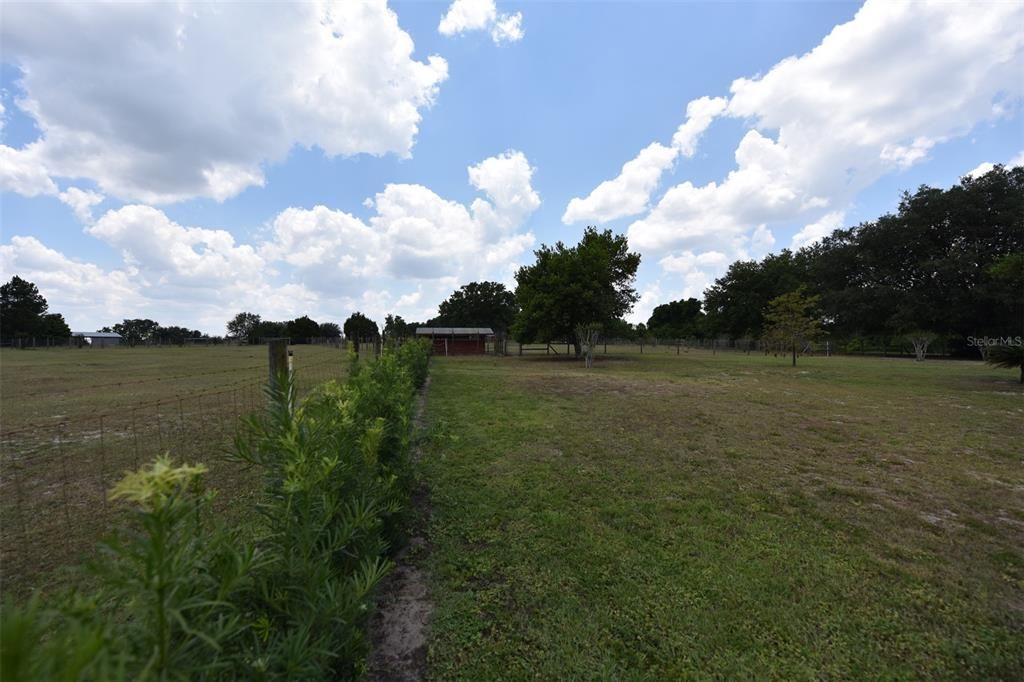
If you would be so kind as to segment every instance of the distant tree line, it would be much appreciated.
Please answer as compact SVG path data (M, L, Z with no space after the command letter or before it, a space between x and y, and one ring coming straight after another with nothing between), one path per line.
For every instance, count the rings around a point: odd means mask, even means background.
M250 343L257 343L259 339L272 338L289 338L296 344L306 343L313 338L340 338L341 330L338 324L332 322L318 323L306 315L287 321L277 321L263 320L259 314L248 312L240 312L226 324L228 336L237 339L243 339Z
M825 333L837 338L944 339L951 353L978 353L969 347L972 338L1019 336L1024 328L1024 168L998 167L978 178L967 177L948 190L925 187L903 195L896 212L851 228L835 230L828 238L794 253L787 249L758 261L737 261L704 293L705 333L737 339L761 336L765 329L765 315L772 300L802 288L817 297L813 309Z

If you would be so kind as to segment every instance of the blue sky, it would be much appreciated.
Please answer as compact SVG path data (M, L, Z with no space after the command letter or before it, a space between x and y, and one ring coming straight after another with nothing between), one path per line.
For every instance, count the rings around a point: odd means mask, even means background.
M514 284L513 273L541 243L576 241L587 224L623 231L643 257L637 285L643 296L631 320L644 321L656 304L699 294L733 261L810 243L835 227L852 225L895 208L900 192L924 184L947 186L985 163L1022 162L1023 3L524 3L460 0L454 3L411 2L280 5L7 5L0 35L3 120L0 160L0 266L5 280L15 273L32 281L77 331L141 316L218 333L235 313L246 309L276 320L309 314L319 321L341 321L357 309L379 320L392 311L414 321L427 318L453 289L476 278Z

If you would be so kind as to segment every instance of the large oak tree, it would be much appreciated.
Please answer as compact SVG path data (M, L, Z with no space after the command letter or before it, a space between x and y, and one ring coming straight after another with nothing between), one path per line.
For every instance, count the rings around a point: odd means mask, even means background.
M513 327L513 334L521 341L573 340L577 357L581 354L582 346L574 331L582 325L610 324L630 311L639 297L633 285L641 255L629 251L626 237L588 227L578 245L569 247L560 241L553 246L544 245L535 251L536 261L533 265L521 267L516 274L517 284L516 297L521 308Z

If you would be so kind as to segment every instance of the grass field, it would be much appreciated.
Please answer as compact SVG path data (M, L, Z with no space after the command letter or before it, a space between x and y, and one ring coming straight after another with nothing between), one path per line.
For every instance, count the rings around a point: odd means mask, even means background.
M661 353L599 357L594 369L548 358L436 358L427 412L434 433L424 463L432 504L430 561L435 609L429 644L429 671L435 679L494 679L883 678L1024 679L1024 393L1012 373L969 362L834 358L803 358L794 370L785 359L737 353Z
M117 510L107 502L106 492L123 473L167 451L177 459L204 463L210 468L209 484L218 490L218 506L225 510L253 489L252 477L221 458L231 444L239 418L262 406L262 389L269 371L266 346L197 347L19 350L0 350L0 548L4 590L18 592L57 580L54 569L71 564L107 530ZM293 346L294 364L300 393L323 380L343 377L348 366L345 351L323 346Z

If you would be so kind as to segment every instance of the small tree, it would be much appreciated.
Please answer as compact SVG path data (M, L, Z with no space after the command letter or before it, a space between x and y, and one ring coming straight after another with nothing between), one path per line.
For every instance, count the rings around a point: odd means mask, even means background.
M937 337L934 333L921 330L915 330L902 335L913 347L915 354L915 361L921 362L925 360L928 348L931 343Z
M48 309L47 301L40 293L35 284L14 275L10 281L0 287L0 333L7 337L35 335L39 332Z
M763 335L766 340L792 350L792 364L795 368L798 347L803 343L816 337L820 330L820 323L808 312L817 302L817 296L806 297L801 289L777 297L769 302L765 314L765 323Z
M245 339L250 342L254 342L257 335L257 330L261 322L261 316L257 314L248 312L239 312L232 320L227 323L227 332L229 336L241 339Z
M306 315L287 322L287 335L291 338L293 343L306 343L310 339L318 336L320 331L320 325Z
M113 331L121 336L129 346L134 346L138 344L146 342L156 335L161 326L154 320L148 319L125 319L120 323L113 325Z
M356 353L359 351L359 341L371 339L375 340L380 338L380 334L378 326L376 322L368 318L360 312L356 311L344 323L343 328L346 339L354 341Z
M639 298L634 286L636 272L640 262L640 255L629 251L626 237L588 227L577 245L570 247L559 241L553 247L545 245L535 251L536 263L522 267L516 272L517 288L515 294L521 308L513 328L514 335L521 341L564 339L573 339L577 358L582 354L582 347L575 335L576 326L594 323L610 323L628 313Z
M987 354L986 362L991 365L1000 368L1020 370L1020 383L1024 385L1024 345L1018 343L1015 345L999 345L990 347Z
M504 332L513 322L518 311L518 306L515 294L507 290L502 283L485 281L466 284L451 294L439 307L439 313L432 326L451 326L490 327L498 333Z
M67 338L71 336L71 331L64 318L60 313L49 313L41 317L41 331L44 336L62 338Z
M585 367L589 369L593 366L593 350L599 340L601 331L601 325L596 323L585 324L577 325L575 332L576 338L581 347L585 362Z
M331 322L324 322L319 325L319 335L325 338L339 338L341 335L341 328L337 323Z
M383 336L388 339L399 339L408 336L408 325L400 315L394 315L386 314L383 332Z

